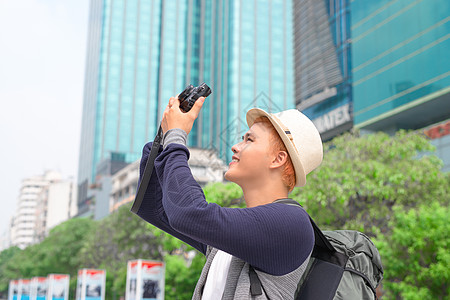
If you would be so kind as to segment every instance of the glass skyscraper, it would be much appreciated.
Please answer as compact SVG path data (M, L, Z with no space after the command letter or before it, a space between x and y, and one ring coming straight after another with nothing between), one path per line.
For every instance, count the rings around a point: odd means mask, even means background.
M87 56L78 181L84 191L95 179L99 163L106 160L124 162L131 162L139 159L144 144L155 136L164 109L170 97L179 94L189 82L196 85L204 81L212 88L213 93L205 102L202 112L189 136L188 146L215 149L224 160L232 156L230 148L245 127L245 114L248 109L255 106L275 111L294 107L293 84L292 1L272 0L234 1L220 0L91 0L88 48ZM80 191L81 198L86 196Z
M354 110L354 121L356 127L369 132L382 130L391 133L399 129L422 129L436 147L436 154L443 160L443 171L450 171L450 98L450 18L450 2L446 0L417 0L413 1L403 0L355 1L351 4L352 16L352 50Z
M352 1L352 40L353 54L352 58L353 70L354 120L357 127L369 130L396 130L400 128L417 129L450 118L450 2L446 0L380 0L378 1Z
M211 84L213 93L205 103L202 114L195 125L195 131L190 136L191 146L215 148L223 159L231 159L231 147L241 135L246 126L245 114L248 109L254 106L276 111L294 107L293 86L292 10L292 2L280 0L274 1L263 0L253 1L224 1L190 1L195 12L194 18L201 26L193 26L192 40L189 44L192 48L189 55L191 61L186 66L188 81L195 82L205 81Z
M349 0L299 0L294 2L295 91L297 108L312 119L321 134L323 141L353 127L352 116L351 61L350 16L350 5Z

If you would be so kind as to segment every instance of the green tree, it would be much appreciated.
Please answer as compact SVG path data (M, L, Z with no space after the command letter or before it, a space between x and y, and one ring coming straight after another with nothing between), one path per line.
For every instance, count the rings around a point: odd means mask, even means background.
M203 189L205 197L208 202L216 203L223 207L241 207L239 208L245 207L245 202L243 198L242 190L237 184L233 183L213 183L206 185Z
M296 188L290 196L302 204L322 229L352 229L362 231L372 236L379 236L375 243L379 248L385 271L384 287L390 299L443 299L448 296L449 268L450 262L448 253L448 205L450 201L450 175L441 171L442 163L433 153L434 148L423 134L419 132L398 131L393 137L383 133L360 136L358 132L348 133L334 139L324 145L324 159L322 165L307 177L307 185L302 188Z
M450 298L450 254L448 250L450 246L449 234L450 230L450 210L448 206L444 206L435 201L428 204L424 204L417 208L406 211L399 207L394 208L394 215L389 224L392 229L392 233L388 235L379 235L375 242L383 259L385 271L385 279L383 287L386 291L385 299L395 299L429 300Z
M22 278L28 278L36 276L45 276L52 273L60 273L71 275L70 292L73 296L75 292L77 271L80 265L80 260L79 251L84 245L85 239L90 233L94 225L93 221L89 219L71 219L57 226L50 231L49 236L40 243L27 247L25 250L17 252L4 266L1 274L8 280Z
M187 300L192 298L192 295L206 258L203 255L197 254L193 259L190 265L186 265L186 260L183 256L177 255L165 255L166 271L166 278L165 299L174 299L178 300L183 299Z
M423 154L432 152L434 148L423 134L416 132L399 131L393 137L383 133L378 133L361 136L356 132L343 134L324 145L324 159L320 167L307 176L307 183L305 187L294 189L291 196L303 205L319 225L326 229L346 228L360 230L373 235L375 227L386 233L388 229L387 222L394 206L414 207L421 203L429 202L435 199L441 203L448 203L450 191L450 175L440 171L442 163L436 156Z
M13 278L8 278L4 275L5 273L5 269L7 264L17 253L21 251L21 249L15 246L13 246L0 252L0 298L4 299L5 298L7 297L7 293L9 286L9 281Z
M154 236L152 227L137 216L130 212L131 203L123 206L105 218L96 222L95 228L87 239L86 243L80 253L81 265L85 268L99 268L107 270L107 280L106 284L108 287L106 295L107 299L115 299L116 295L123 296L125 291L126 271L127 261L139 258L161 260L163 257L160 252L161 248L159 239Z

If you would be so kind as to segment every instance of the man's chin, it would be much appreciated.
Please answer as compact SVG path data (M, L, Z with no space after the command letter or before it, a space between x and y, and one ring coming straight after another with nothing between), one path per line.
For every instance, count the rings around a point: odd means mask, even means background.
M232 182L238 185L242 188L242 184L241 186L242 181L240 177L236 175L240 175L238 174L233 174L233 170L231 170L229 169L224 175L224 177L227 181Z
M234 177L232 175L232 171L230 169L224 174L224 178L228 181L232 182L236 182L234 180Z
M229 170L225 172L224 177L226 180L231 181L232 181L229 175Z

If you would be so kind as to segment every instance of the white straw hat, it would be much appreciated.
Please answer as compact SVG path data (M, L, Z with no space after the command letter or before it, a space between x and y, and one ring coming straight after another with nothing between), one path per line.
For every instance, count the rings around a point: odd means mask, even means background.
M272 114L258 108L253 108L248 111L246 117L248 126L251 127L257 117L267 117L271 122L284 143L293 164L296 176L296 186L304 186L306 183L306 175L316 168L321 164L323 157L323 152L322 141L319 133L312 121L299 111L295 109L288 110Z

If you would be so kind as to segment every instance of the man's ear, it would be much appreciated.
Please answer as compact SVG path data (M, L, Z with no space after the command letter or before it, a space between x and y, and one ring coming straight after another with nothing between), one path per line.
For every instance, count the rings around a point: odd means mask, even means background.
M278 168L284 165L287 161L288 157L288 153L285 151L278 151L276 155L274 157L271 163L270 168Z

